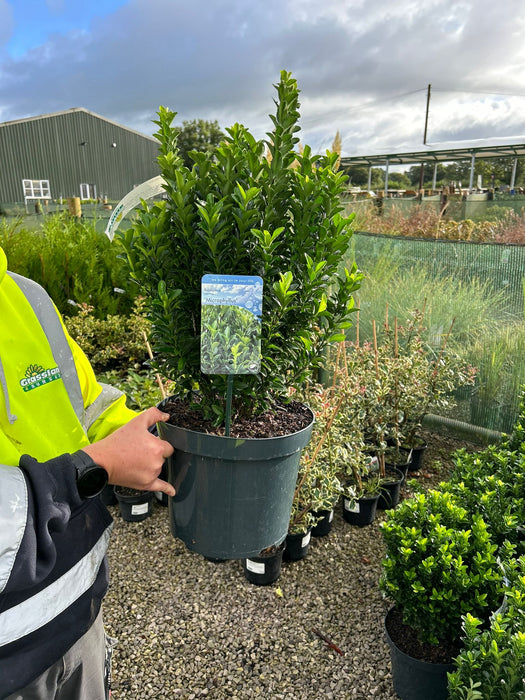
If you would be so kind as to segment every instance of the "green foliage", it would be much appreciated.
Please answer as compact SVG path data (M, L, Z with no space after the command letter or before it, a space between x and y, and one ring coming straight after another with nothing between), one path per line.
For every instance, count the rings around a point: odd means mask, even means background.
M505 592L505 600L503 606L491 616L489 628L484 627L482 620L468 613L463 620L463 649L455 661L456 671L449 675L449 700L523 700L525 696L525 680L523 671L525 667L525 561L523 557L515 563L512 571L508 572L509 580Z
M519 407L520 388L525 382L525 326L522 321L502 324L496 328L490 336L479 339L471 345L465 353L471 363L478 368L474 401L474 406L480 413L487 409L502 416L502 429L509 431L510 427L504 427L505 415L515 415Z
M356 304L359 308L359 332L361 339L372 340L372 324L374 320L380 338L383 332L386 308L392 327L396 316L401 324L412 315L415 309L424 310L424 322L419 332L425 345L438 348L454 320L448 346L456 348L468 347L478 340L482 342L497 326L496 319L501 319L505 300L504 291L495 289L493 282L490 278L462 281L451 276L436 274L431 265L422 261L418 267L404 268L402 256L393 243L387 243L376 258L367 262L361 287L356 296ZM351 328L347 335L354 340L355 330ZM356 249L354 259L359 263L359 251Z
M147 300L147 312L152 324L152 344L158 370L165 376L175 378L181 395L189 396L197 384L203 398L201 405L210 417L224 416L225 375L205 375L200 372L200 280L205 273L259 275L264 281L262 325L262 365L259 375L237 375L235 382L234 410L247 414L270 408L276 399L286 397L290 387L299 386L323 363L323 350L340 337L340 329L348 327L353 303L351 294L358 288L360 276L355 269L340 269L352 233L351 218L342 217L340 198L347 179L333 168L338 154L314 155L308 146L300 153L296 153L299 112L298 89L295 80L283 70L277 90L276 114L271 116L274 128L267 141L258 141L240 124L233 125L211 160L206 153L192 152L192 169L185 167L177 145L178 131L171 126L175 113L161 106L157 123L160 148L159 164L166 183L166 201L142 207L131 230L121 236L131 273Z
M10 270L32 279L42 285L51 296L62 315L74 315L78 309L77 304L89 304L97 318L104 318L107 314L130 313L136 290L130 288L125 266L118 258L119 246L110 242L106 235L97 231L93 223L74 220L66 214L57 214L45 219L39 230L26 230L21 219L12 223L0 222L0 245L6 253Z
M491 445L479 452L471 453L464 449L458 450L454 455L454 467L447 483L440 485L443 491L453 494L457 501L471 513L478 514L484 519L493 540L500 546L507 540L515 544L519 543L521 536L519 528L525 523L525 443L520 439L525 411L522 399L521 414L516 426L514 434L497 445Z
M342 485L339 477L340 465L331 448L334 442L338 443L335 425L335 420L340 405L332 390L316 383L307 387L300 397L313 411L315 418L311 440L301 455L301 463L292 505L289 528L291 534L305 532L317 522L316 513L333 509L342 491Z
M132 409L139 411L145 410L150 407L156 405L164 398L158 382L152 370L143 369L138 371L129 368L126 372L113 369L103 372L98 375L99 380L112 386L124 392L127 398L127 406ZM166 395L174 391L173 383L168 381L163 384Z
M416 630L421 641L436 644L445 641L454 641L460 636L462 616L469 613L484 618L500 604L502 591L503 573L499 564L497 546L492 540L483 519L478 515L472 515L460 505L452 494L431 490L401 502L395 510L388 511L387 519L381 526L386 549L380 584L383 591L392 598L403 614L404 622Z
M253 341L260 335L260 324L258 318L248 310L236 306L220 305L203 305L201 321L203 332L201 338L201 366L214 373L225 374L232 372L237 373L250 373L254 364L258 364L258 345Z
M87 355L96 374L110 369L123 370L138 363L143 364L147 359L147 351L144 333L148 334L150 325L143 313L144 300L138 297L135 302L133 312L130 316L116 315L110 315L104 319L100 319L95 316L93 307L86 304L79 305L79 312L76 316L66 318L65 323L69 333Z

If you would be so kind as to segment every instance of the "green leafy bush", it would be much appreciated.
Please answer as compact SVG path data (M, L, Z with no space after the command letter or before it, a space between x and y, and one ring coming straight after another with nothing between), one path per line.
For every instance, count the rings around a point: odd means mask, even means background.
M525 453L508 449L508 444L491 445L479 452L470 453L463 449L457 451L454 456L455 465L448 482L441 485L442 490L454 495L458 502L470 512L482 516L494 541L501 546L506 539L514 543L518 543L519 533L517 528L525 522Z
M65 316L77 314L79 304L88 304L93 307L93 313L98 319L110 314L130 314L137 289L129 282L126 267L118 257L121 252L118 243L111 243L106 235L98 231L93 223L72 219L69 215L62 213L45 218L40 230L26 230L21 219L11 223L0 222L0 245L6 253L10 270L32 279L42 285L53 299L59 310Z
M505 602L501 609L495 612L491 617L488 630L484 625L482 620L468 613L463 620L463 638L464 648L455 660L457 670L449 676L449 700L525 700L525 559L522 558L514 564L514 570L508 573L510 579L505 591Z
M129 316L117 315L111 315L104 319L100 319L95 316L93 307L86 304L79 305L79 313L75 316L64 319L69 333L80 346L90 360L96 374L111 369L126 370L137 364L143 364L148 358L146 342L144 335L149 333L149 323L143 314L144 299L139 298L135 301L133 313Z
M306 146L301 154L294 149L298 145L299 91L295 80L283 70L277 90L276 114L271 116L274 127L267 141L257 141L243 125L235 124L211 157L205 152L191 152L192 168L185 167L177 145L177 129L171 125L176 114L162 106L159 111L157 138L160 144L159 166L165 182L166 200L149 206L144 203L130 231L121 235L131 273L147 301L147 314L152 323L152 345L159 373L176 380L181 397L190 397L197 385L202 397L199 408L218 423L225 414L226 375L210 375L200 372L201 279L204 274L260 275L264 282L261 341L262 361L259 375L236 375L233 410L240 415L252 415L274 406L277 400L286 398L290 387L300 386L323 363L325 346L341 338L341 329L349 327L353 291L358 288L360 276L355 268L341 269L352 231L352 217L343 218L340 198L348 179L334 168L338 154L316 155Z
M149 369L129 369L125 372L114 370L108 370L99 374L98 379L103 382L111 385L125 393L128 407L137 411L141 411L158 404L163 398L163 394L154 372ZM172 382L167 381L163 383L163 388L165 393L171 393L174 389Z
M420 641L435 644L442 642L454 642L460 636L462 616L468 613L485 619L500 605L503 585L503 574L498 561L498 548L491 538L483 519L478 515L472 515L460 505L452 494L429 490L400 503L395 510L388 511L387 519L381 526L387 554L382 562L381 588L401 610L405 624L417 631Z

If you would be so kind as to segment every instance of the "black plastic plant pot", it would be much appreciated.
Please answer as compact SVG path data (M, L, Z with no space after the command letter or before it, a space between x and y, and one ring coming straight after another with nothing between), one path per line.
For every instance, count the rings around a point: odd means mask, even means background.
M311 528L306 533L288 534L285 541L286 545L283 555L284 561L298 561L306 557L309 550L311 539Z
M334 509L328 510L319 511L314 514L318 517L320 517L320 519L312 529L312 536L317 537L323 537L328 535L332 530L334 514Z
M400 649L391 638L388 631L388 620L393 608L385 616L385 630L387 640L390 650L393 686L395 693L400 700L448 700L448 680L447 673L455 671L455 666L451 663L431 663L409 656Z
M151 516L153 507L153 492L149 491L137 491L130 489L124 489L120 487L115 487L114 492L119 505L120 514L125 521L132 522L139 522Z
M425 450L427 449L427 443L421 443L423 444L418 444L411 449L410 454L410 459L408 465L408 471L418 471L422 468L425 454Z
M384 510L393 508L398 505L400 498L400 492L401 486L404 480L404 476L403 472L395 468L386 468L386 478L381 484L379 497L376 508Z
M372 523L375 519L379 494L371 496L365 496L354 500L343 497L343 517L346 522L354 526L363 527Z
M240 559L246 579L251 583L258 585L269 585L275 582L280 576L283 555L287 542L283 542L268 549L272 550L264 556L257 556Z
M269 547L282 542L286 538L299 466L301 451L309 442L313 425L313 419L306 428L290 435L272 438L242 439L200 433L161 422L158 426L160 436L174 447L174 452L168 461L168 479L176 490L176 496L169 499L170 526L172 534L183 541L189 549L210 558L239 559L252 557Z

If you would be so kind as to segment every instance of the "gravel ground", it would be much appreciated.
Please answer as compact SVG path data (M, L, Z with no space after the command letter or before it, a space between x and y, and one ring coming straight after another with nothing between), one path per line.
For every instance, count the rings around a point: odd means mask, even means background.
M341 505L336 509L333 528L327 537L313 538L307 558L296 562L283 562L280 578L271 586L256 586L246 580L239 560L213 563L190 551L170 534L168 510L156 501L152 517L138 523L123 522L117 506L110 507L116 523L109 550L111 585L104 607L107 632L118 639L113 666L113 700L220 698L307 700L396 698L391 685L390 660L383 629L383 619L389 605L378 589L382 543L379 525L385 514L379 510L375 523L362 529L351 526L343 520ZM461 444L430 433L424 471L417 478L429 487L446 477L450 452ZM313 627L331 640L341 652L333 649L312 631Z

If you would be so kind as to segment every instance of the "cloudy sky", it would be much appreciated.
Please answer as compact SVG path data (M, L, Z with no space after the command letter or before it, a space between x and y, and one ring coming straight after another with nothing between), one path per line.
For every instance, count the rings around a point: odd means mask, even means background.
M301 90L301 141L320 151L330 147L338 129L343 140L343 155L359 155L419 148L423 142L428 85L431 85L427 139L429 144L503 136L525 135L525 2L517 0L243 0L0 0L0 122L78 107L82 107L149 135L156 129L152 122L161 103L178 112L177 123L190 118L217 119L222 128L241 121L260 139L271 126L267 115L273 111L274 88L282 68L292 72Z

